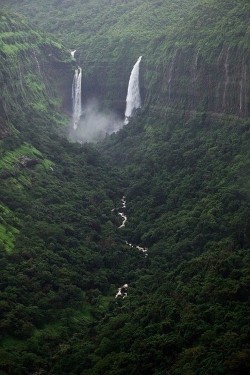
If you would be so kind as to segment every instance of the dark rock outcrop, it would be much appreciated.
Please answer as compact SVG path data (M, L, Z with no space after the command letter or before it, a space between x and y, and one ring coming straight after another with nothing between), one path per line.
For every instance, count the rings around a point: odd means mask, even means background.
M35 158L31 158L26 156L21 156L18 160L19 164L23 167L26 168L30 168L36 165L41 162L39 160Z

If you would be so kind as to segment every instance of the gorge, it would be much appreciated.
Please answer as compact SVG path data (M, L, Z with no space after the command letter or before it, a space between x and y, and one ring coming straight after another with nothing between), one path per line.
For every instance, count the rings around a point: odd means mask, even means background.
M70 0L0 0L0 302L0 374L78 375L167 375L248 375L250 366L249 329L250 220L249 151L250 121L250 65L249 0L215 0Z

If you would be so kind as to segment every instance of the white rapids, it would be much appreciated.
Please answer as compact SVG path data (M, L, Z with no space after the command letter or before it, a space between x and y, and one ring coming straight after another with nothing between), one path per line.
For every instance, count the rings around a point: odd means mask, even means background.
M118 228L126 227L125 226L127 220L127 216L123 213L125 212L118 212L119 216L120 215L122 219L122 223ZM122 209L125 209L126 207L126 198L124 195L122 198Z
M122 224L117 228L121 228L125 227L126 221L127 221L127 217L124 212L124 211L126 208L126 196L123 196L121 200L122 205L120 210L118 212L122 219ZM123 300L127 295L128 284L125 284L121 287L119 287L117 292L115 298L122 297ZM125 240L126 246L127 244L130 248L134 248L140 251L144 254L145 258L148 256L148 249L140 246L139 245L135 245L126 241ZM112 212L113 212L117 209L113 208L111 211Z
M124 299L125 297L126 299L127 295L128 284L124 284L123 286L119 287L117 293L115 297L116 298L120 296Z

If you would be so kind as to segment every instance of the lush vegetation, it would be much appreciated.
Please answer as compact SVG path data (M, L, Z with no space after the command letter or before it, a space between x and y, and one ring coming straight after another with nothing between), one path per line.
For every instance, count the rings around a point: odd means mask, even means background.
M250 5L248 0L176 0L83 0L62 1L38 0L0 0L2 6L26 15L35 25L54 34L70 48L77 48L76 56L84 71L84 100L94 95L106 106L110 106L120 112L124 112L124 103L129 76L131 68L139 56L143 56L141 67L141 85L145 102L150 102L155 97L159 103L158 111L167 106L178 106L187 110L196 109L245 115L249 115L249 108L245 102L240 104L240 89L241 81L245 81L245 68L249 76L249 63L250 57L249 48L250 32L249 23ZM226 59L229 64L230 81L227 86L226 101L224 100L225 72ZM244 96L250 97L249 82L244 82Z
M0 374L103 375L143 374L162 375L245 375L250 371L249 321L250 263L250 219L249 148L250 122L247 117L249 83L247 1L188 0L184 1L99 1L34 1L0 0L0 4L33 18L33 28L20 16L0 13L0 225ZM78 60L88 64L84 79L105 80L105 85L96 86L91 92L116 106L117 89L126 81L132 61L145 50L142 82L147 88L144 93L147 99L140 115L117 133L107 137L98 144L73 144L66 139L67 110L74 67L68 51L51 37L34 29L34 25L53 33L69 47L79 48ZM203 103L195 107L199 111L191 112L186 100L188 85L185 77L191 74L204 86L203 73L209 68L207 82L214 74L214 62L219 56L221 69L214 78L225 91L225 61L229 62L230 80L228 95L220 95L228 105L222 111L241 115L219 115L210 111L221 108ZM167 85L172 62L178 61L174 71L179 80L172 87L173 102L167 102L170 90ZM121 220L118 214L122 195L126 195L126 226L120 229ZM129 283L127 298L115 298L117 287ZM196 56L198 71L187 70L181 63L184 57L188 63ZM233 94L236 87L241 88L241 100L245 99L243 111L236 111L238 94ZM127 245L125 241L148 248L148 256Z

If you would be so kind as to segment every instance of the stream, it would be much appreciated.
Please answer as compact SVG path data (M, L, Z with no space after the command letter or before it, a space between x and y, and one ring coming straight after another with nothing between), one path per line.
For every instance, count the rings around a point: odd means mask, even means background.
M124 211L126 210L126 196L123 196L121 200L122 205L120 209L118 210L118 214L122 219L122 224L117 228L120 229L124 227L125 227L127 220L127 216ZM123 286L119 287L116 295L115 298L119 297L119 296L123 298L127 297L128 284L124 284ZM142 252L146 258L148 255L148 249L131 243L126 240L125 242L130 248L134 248ZM110 211L114 212L115 210L115 208Z
M125 212L118 212L118 213L121 217L122 219L122 223L118 228L126 227L125 226L127 220L127 216L123 213ZM122 209L126 209L126 198L127 197L123 196L121 202L122 200Z

